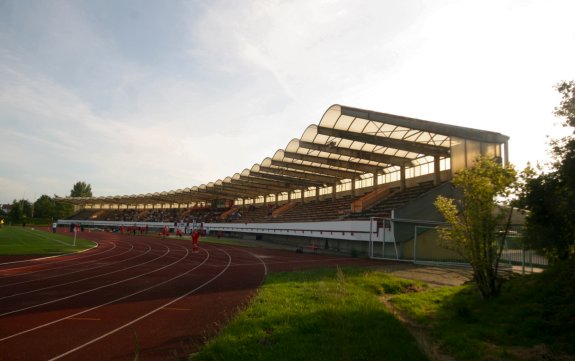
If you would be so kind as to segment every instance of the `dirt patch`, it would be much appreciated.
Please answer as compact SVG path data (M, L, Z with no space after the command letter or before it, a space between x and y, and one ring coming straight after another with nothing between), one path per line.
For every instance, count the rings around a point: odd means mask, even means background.
M425 327L416 323L404 314L389 301L394 296L390 295L383 295L380 299L386 307L407 329L415 339L419 347L427 356L431 361L456 361L456 359L448 355L441 352L438 344L434 342L428 333L428 329Z
M472 273L470 269L463 268L416 265L408 263L396 263L383 266L382 270L387 273L397 277L425 282L432 287L458 286L470 281L472 278ZM390 300L394 295L384 295L380 299L386 307L397 319L401 321L412 335L418 344L421 350L427 355L430 360L437 361L455 361L456 359L449 355L442 353L438 344L430 337L428 328L418 324L408 317L393 305Z
M397 277L421 281L425 282L432 286L458 286L470 281L472 278L472 274L471 270L466 268L429 266L421 265L416 265L409 263L391 263L380 267L383 271Z

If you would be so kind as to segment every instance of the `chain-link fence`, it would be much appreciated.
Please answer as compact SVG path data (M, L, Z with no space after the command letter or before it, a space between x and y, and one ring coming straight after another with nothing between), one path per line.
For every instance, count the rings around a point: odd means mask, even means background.
M393 241L388 240L380 245L376 243L372 244L373 249L385 249L380 258L410 260L416 263L455 264L466 264L465 260L456 252L445 247L440 240L437 228L442 223L425 221L391 219L393 236ZM547 267L548 263L547 259L533 250L525 249L522 238L524 228L520 225L512 225L509 229L504 241L500 264L518 268L524 272Z

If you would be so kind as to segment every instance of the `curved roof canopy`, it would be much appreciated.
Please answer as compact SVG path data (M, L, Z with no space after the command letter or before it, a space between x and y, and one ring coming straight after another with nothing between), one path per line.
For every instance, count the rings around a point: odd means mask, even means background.
M353 179L368 173L394 172L403 166L408 167L428 163L436 157L449 157L452 137L490 143L506 143L510 138L499 133L433 122L339 105L332 105L324 114L318 125L309 125L299 139L292 139L284 149L277 150L273 156L265 158L262 162L226 178L198 186L170 191L135 195L63 198L58 200L78 205L99 204L137 205L144 204L186 204L223 199L254 198L296 190L308 189L312 187L324 187L340 183L343 179Z

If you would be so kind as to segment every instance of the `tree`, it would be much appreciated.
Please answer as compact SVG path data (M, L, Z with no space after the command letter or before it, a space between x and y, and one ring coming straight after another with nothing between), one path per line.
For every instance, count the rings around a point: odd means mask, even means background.
M13 200L11 209L8 214L9 220L15 223L22 222L26 222L28 218L31 218L32 214L32 204L27 200L21 199L23 200Z
M562 96L561 104L553 110L556 116L564 118L563 126L573 128L571 135L551 142L551 150L554 157L550 172L541 172L537 175L532 172L523 177L524 186L518 201L519 206L527 210L526 221L526 234L525 241L528 246L540 251L552 262L563 260L575 257L575 81L562 81L555 87Z
M53 199L47 195L43 195L37 199L34 203L34 217L39 218L49 219L54 217L55 205Z
M70 194L71 197L92 197L92 194L91 185L86 183L82 181L78 181L73 187Z
M443 246L456 252L470 264L473 270L473 278L483 298L489 298L498 294L501 286L501 280L498 274L498 267L513 208L498 206L497 199L508 197L512 186L516 180L516 173L512 165L502 166L494 160L484 156L477 159L474 167L457 172L452 182L457 188L461 195L456 199L439 196L434 203L449 225L439 228L440 241Z
M68 217L74 213L74 209L73 205L66 203L56 201L54 212L54 219L64 219Z

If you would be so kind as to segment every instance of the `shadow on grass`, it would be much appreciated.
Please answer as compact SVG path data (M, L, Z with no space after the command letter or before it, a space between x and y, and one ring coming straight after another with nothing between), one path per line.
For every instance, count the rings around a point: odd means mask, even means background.
M451 288L436 289L419 294L397 296L393 301L395 305L418 323L429 326L431 335L439 343L442 350L461 360L574 360L569 355L575 355L575 284L575 262L567 262L549 269L545 273L516 277L505 283L500 296L487 300L482 300L473 285Z

